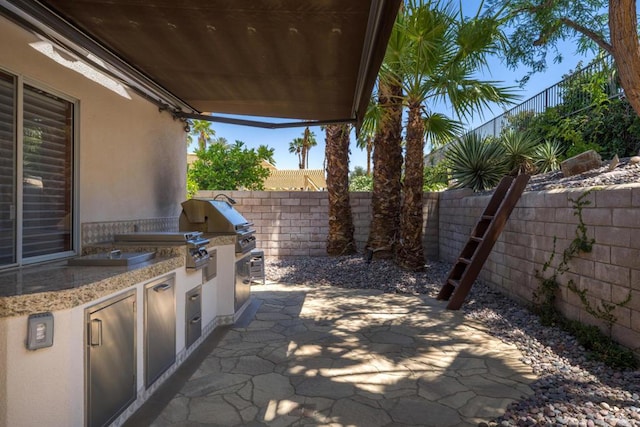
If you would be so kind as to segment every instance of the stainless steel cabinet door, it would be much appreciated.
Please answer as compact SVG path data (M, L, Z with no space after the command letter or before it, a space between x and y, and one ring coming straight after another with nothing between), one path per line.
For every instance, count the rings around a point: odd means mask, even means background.
M95 306L88 308L85 312L87 323L86 359L87 365L87 424L91 427L108 425L125 409L136 399L136 379L135 306L136 300L135 293L127 293Z
M147 388L175 362L176 350L176 324L175 301L175 278L171 276L146 285L145 290L145 384Z
M250 297L251 288L250 273L250 265L251 257L250 253L248 253L236 261L235 266L235 288L234 311L238 311L247 301Z

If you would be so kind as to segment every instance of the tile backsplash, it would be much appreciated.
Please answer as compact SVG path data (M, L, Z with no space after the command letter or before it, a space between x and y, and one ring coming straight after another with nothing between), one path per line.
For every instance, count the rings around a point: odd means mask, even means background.
M170 217L168 218L160 218L105 222L90 222L81 224L81 238L82 246L105 242L113 241L114 235L135 232L169 232L178 231L179 217Z

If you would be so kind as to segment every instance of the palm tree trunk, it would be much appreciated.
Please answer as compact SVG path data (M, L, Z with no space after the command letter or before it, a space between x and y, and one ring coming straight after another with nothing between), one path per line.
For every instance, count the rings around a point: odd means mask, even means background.
M327 165L327 188L329 204L329 225L327 245L327 255L345 255L357 253L354 235L354 226L350 203L348 184L349 142L349 125L327 125L326 130L326 143L325 150Z
M366 172L367 176L371 176L371 162L373 147L373 140L371 137L367 137L366 148L367 163Z
M372 217L366 250L375 258L389 258L393 256L399 232L399 214L400 210L402 155L401 146L401 135L402 125L401 120L402 106L401 102L402 88L398 85L393 85L381 79L378 100L382 107L381 127L375 137L373 156L373 176Z
M409 107L407 129L405 163L405 175L403 189L403 196L400 221L400 241L397 252L396 261L401 267L411 270L420 270L424 268L425 260L422 240L423 218L423 182L424 160L424 124L419 103L411 103Z

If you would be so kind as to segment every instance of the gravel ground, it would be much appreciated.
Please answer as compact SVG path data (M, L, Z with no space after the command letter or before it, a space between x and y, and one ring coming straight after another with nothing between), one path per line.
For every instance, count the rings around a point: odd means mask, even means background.
M620 159L613 169L609 166L611 161L603 162L603 166L571 177L564 177L561 171L556 171L532 176L525 191L530 191L547 190L561 188L571 188L601 186L634 183L640 183L640 158L635 157L633 158L624 158Z
M614 426L619 427L640 426L640 371L616 371L586 357L586 351L568 334L557 328L542 327L537 316L479 282L475 284L463 308L465 316L485 323L493 335L518 347L523 355L522 359L541 378L532 384L535 395L511 405L502 417L480 425L499 426ZM323 284L351 288L374 288L389 292L426 294L435 297L448 273L451 264L431 263L425 272L413 273L400 270L391 261L378 260L368 264L359 256L333 258L317 257L289 259L265 259L265 272L268 280L282 283Z

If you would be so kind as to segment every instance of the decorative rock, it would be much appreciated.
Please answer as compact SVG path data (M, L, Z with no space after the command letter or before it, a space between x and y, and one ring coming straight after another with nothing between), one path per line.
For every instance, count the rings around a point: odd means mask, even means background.
M589 150L566 160L561 163L561 169L564 176L567 177L579 174L594 169L602 167L602 160L599 154L593 150Z
M610 171L614 170L619 163L619 158L617 154L615 154L613 158L611 160L609 164L608 169Z
M640 163L640 156L634 156L630 158L629 161L630 164L636 164Z

